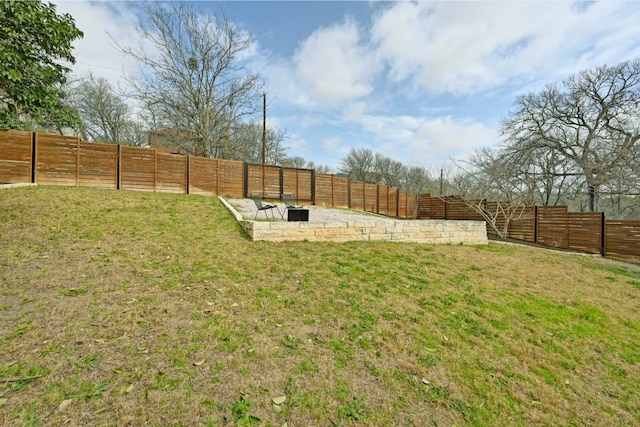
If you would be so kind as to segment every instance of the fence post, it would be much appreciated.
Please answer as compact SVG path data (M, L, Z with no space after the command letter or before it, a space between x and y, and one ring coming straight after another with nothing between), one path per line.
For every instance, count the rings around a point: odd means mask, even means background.
M32 132L31 139L32 139L31 144L31 183L34 184L36 183L36 172L37 162L36 158L37 148L37 142L36 132Z
M283 194L284 190L284 168L280 166L279 169L279 192L280 196ZM296 172L296 195L298 194L297 183L297 169Z
M605 213L601 211L601 234L600 253L602 257L606 256L606 222Z
M315 169L311 169L311 199L312 205L315 205L316 195L316 188L315 183L316 173Z
M121 147L119 143L116 147L116 188L118 191L121 187Z
M244 166L243 181L243 190L244 198L248 198L249 197L248 190L248 180L249 182L248 175L249 175L248 170L248 164L247 162L243 162Z
M185 181L186 186L185 191L188 196L190 193L190 155L188 154L186 155L185 166Z
M536 243L538 242L538 205L534 206L534 235L533 242Z
M157 184L157 150L155 149L153 149L154 153L154 192L156 192Z
M80 178L80 138L78 138L77 142L76 151L77 149L76 158L76 188L80 187L79 186Z
M444 201L444 219L447 220L448 218L448 198L449 197L445 196Z

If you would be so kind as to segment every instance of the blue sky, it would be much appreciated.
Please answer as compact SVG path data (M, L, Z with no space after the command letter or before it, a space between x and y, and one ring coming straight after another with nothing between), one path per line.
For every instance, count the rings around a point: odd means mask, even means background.
M541 1L517 2L449 1L345 2L249 1L221 2L198 1L195 6L202 12L221 12L255 40L246 60L264 79L268 102L268 124L286 129L288 153L336 169L352 147L364 147L404 163L438 169L450 158L465 158L476 148L499 145L498 124L509 113L517 94L540 90L545 84L563 81L572 73L606 64L611 65L640 55L640 2L601 1L597 2ZM111 2L54 0L59 12L69 12L86 36L76 43L76 73L90 71L117 83L123 71L132 70L136 65L119 53L113 42L136 46L140 41L135 31L138 3L122 1Z

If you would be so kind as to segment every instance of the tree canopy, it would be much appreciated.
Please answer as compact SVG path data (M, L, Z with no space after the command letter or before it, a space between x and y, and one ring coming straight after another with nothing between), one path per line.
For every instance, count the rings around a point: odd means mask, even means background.
M69 102L78 112L81 119L80 128L80 134L83 139L106 143L122 144L131 139L129 133L132 123L130 108L121 97L117 95L111 83L103 77L97 77L90 73L81 78L73 85L69 86L70 95Z
M72 42L84 35L76 26L74 19L68 14L57 15L55 5L42 3L38 0L5 0L0 3L0 127L17 128L30 128L43 122L60 127L76 123L78 119L72 109L64 105L61 87L70 69L67 64L75 62L72 52Z
M506 138L506 152L531 172L542 173L538 166L528 161L550 153L555 154L554 164L574 173L578 172L584 180L589 196L589 210L598 210L597 199L603 187L610 186L622 176L636 182L640 179L636 157L640 136L640 58L610 66L604 66L574 74L559 85L548 85L538 93L530 93L517 98L514 111L503 121L502 131ZM552 171L544 171L548 175L557 172L557 168Z
M136 59L140 65L140 73L129 77L133 89L132 94L154 118L155 126L183 130L195 135L192 146L182 148L191 153L203 153L210 157L220 157L235 126L245 118L259 111L260 88L262 84L258 76L249 72L243 64L242 57L252 46L251 38L240 31L225 17L212 14L200 15L191 6L181 2L171 3L145 3L145 15L138 28L139 35L146 41L145 48L122 46L122 52Z

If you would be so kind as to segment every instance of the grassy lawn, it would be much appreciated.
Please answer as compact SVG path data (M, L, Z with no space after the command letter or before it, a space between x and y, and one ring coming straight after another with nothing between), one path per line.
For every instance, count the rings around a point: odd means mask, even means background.
M379 426L640 425L640 267L587 256L495 244L478 247L386 243L270 243L249 241L217 198L135 192L45 187L0 190L0 425L84 425L325 426L374 425Z

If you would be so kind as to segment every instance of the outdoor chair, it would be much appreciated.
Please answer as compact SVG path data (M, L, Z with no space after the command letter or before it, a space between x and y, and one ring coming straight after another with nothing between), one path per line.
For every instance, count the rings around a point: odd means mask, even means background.
M270 210L272 214L272 219L275 219L273 212L274 207L278 212L281 217L282 216L277 205L273 204L264 203L259 195L252 195L251 197L255 204L257 209L255 214L254 219L256 219L259 212L264 211L266 219L268 219L267 211Z
M308 210L305 210L303 205L296 205L296 198L294 194L282 193L281 195L281 199L285 206L284 210L281 215L283 220L285 220L285 213L289 211L287 219L289 221L308 221Z
M281 195L281 199L285 206L285 213L287 209L300 209L304 207L305 206L300 205L300 206L295 205L296 199L294 194L282 193Z

